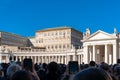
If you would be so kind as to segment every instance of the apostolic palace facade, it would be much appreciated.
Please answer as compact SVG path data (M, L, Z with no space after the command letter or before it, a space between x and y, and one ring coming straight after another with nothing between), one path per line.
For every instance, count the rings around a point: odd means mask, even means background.
M99 30L91 34L90 29L88 28L85 33L79 31L75 29L70 27L64 26L65 27L49 28L45 29L36 31L35 36L33 37L25 37L11 33L2 31L0 31L0 64L1 62L5 62L7 63L11 61L21 61L25 58L32 58L33 62L36 63L48 63L52 61L58 62L59 63L63 63L67 64L70 61L76 61L76 60L81 64L82 62L87 63L92 60L99 64L99 63L104 62L108 63L109 64L115 64L118 58L120 58L120 51L119 46L120 46L119 42L120 42L119 38L119 34L116 31L116 29L114 29L112 34Z

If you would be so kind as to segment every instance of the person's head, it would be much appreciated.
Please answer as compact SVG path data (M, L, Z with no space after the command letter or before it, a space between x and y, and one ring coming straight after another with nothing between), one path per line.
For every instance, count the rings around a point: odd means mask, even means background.
M90 61L89 66L92 67L96 67L96 65L95 61Z
M24 70L20 70L16 72L15 72L11 78L10 80L32 80L32 78L29 72L28 72Z
M48 65L48 71L51 72L57 72L59 68L58 64L55 62L50 62Z
M31 58L25 58L23 61L22 65L23 69L28 70L26 71L31 71L32 73L33 63Z
M45 63L43 63L42 66L43 69L47 70L47 64Z
M74 79L72 80L112 80L109 74L107 73L103 70L102 70L95 68L90 68L86 69L82 71L75 75Z
M114 74L117 76L120 75L120 66L115 66L114 70Z
M117 64L120 64L120 59L117 59Z
M7 68L7 73L6 73L9 79L10 78L11 78L13 74L17 71L22 69L21 66L17 65L19 64L13 63Z
M109 71L110 69L108 64L104 62L102 62L99 67L100 68L106 71Z

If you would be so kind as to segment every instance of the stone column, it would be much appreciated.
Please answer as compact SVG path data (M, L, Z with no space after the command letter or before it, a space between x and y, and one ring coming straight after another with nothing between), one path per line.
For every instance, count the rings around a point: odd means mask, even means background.
M113 64L116 64L117 62L117 49L116 44L113 44Z
M81 65L83 61L83 56L85 56L81 54L80 56L81 62L80 61Z
M53 56L53 60L55 63L55 56Z
M38 56L38 59L39 63L42 63L42 56Z
M109 64L112 64L112 56L113 55L109 54Z
M59 63L61 63L62 57L63 56L58 57L60 58Z
M22 60L21 56L20 55L19 58L21 62Z
M52 62L53 59L51 54L49 57L49 63Z
M37 63L40 63L40 56L37 56Z
M34 63L37 63L36 58L38 56L34 56Z
M55 61L55 54L53 57L53 61Z
M16 56L16 61L18 61L18 57L16 55L15 58Z
M50 63L50 56L48 56L48 63Z
M88 64L88 46L86 46L88 45L84 46L84 51L83 49L84 53L84 63L87 64Z
M81 58L81 65L84 61L83 60L84 56L82 53Z
M78 55L78 61L79 65L81 61L80 59L80 55Z
M25 58L25 56L23 56L23 61Z
M5 57L6 57L6 63L10 62L9 61L9 58L7 54Z
M42 56L38 56L40 64L41 62L42 64Z
M36 56L36 63L40 63L38 61L38 56Z
M51 56L49 56L49 64L51 61Z
M105 62L108 63L108 49L106 48L108 48L106 43L105 45Z
M80 53L78 60L79 58L79 64L81 64L81 55Z
M42 63L42 57L44 56L39 56L39 62Z
M31 58L34 62L34 58L33 57L35 56L31 56Z
M57 63L57 56L55 56L55 60Z
M63 56L61 56L61 60L62 58L61 63L63 63Z
M66 62L67 60L67 65L69 61L70 56L69 58L70 54L69 56L68 54L66 60L67 58Z
M65 59L65 64L67 64L66 56L66 54L64 58L65 58L64 61Z
M95 53L95 45L93 45L93 54L92 58L94 59L91 60L95 61L95 56L96 58Z
M43 63L45 63L45 55L43 58Z
M92 56L91 47L89 47L89 56L90 62L92 60Z
M63 56L63 64L67 63L66 62L65 56Z
M48 56L46 56L46 63L48 63Z
M75 54L71 55L73 56L73 61L76 61L76 55Z
M45 63L45 59L46 57L44 55L43 60L44 64Z
M12 60L10 61L14 61L14 56L12 54L11 58L12 56Z
M20 61L19 55L18 57L17 55L18 61Z
M60 63L60 56L58 56L58 63Z
M47 57L45 59L45 63L48 63L48 56L44 56Z
M44 56L42 56L42 63L44 63Z
M47 56L47 65L49 62L49 56Z

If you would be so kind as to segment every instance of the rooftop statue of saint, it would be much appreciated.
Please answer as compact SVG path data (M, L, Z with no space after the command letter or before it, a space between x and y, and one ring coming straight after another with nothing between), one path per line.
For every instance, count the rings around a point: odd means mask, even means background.
M118 33L117 32L116 28L114 28L114 34Z
M88 27L86 30L86 37L89 37L91 33L90 34L90 29Z

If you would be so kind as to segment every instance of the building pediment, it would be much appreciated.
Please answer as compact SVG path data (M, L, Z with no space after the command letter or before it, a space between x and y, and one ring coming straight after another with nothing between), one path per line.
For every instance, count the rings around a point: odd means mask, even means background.
M116 39L117 38L115 34L110 34L100 30L98 30L98 31L94 33L84 40L85 41L100 40L105 40Z

